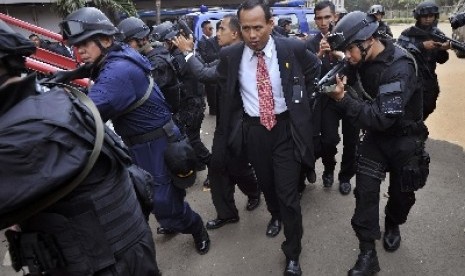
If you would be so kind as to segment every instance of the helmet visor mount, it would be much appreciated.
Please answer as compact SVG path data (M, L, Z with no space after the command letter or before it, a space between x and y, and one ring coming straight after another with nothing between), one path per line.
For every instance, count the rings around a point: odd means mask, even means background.
M355 26L346 34L343 33L345 32L338 32L332 33L328 36L327 40L330 46L331 50L334 50L345 51L348 46L353 43L352 39L359 31L368 26L371 22L365 19L364 19Z
M114 28L113 26L102 24L88 23L80 21L75 21L71 20L69 21L64 21L59 24L64 39L68 39L68 38L80 35L90 30L113 30Z

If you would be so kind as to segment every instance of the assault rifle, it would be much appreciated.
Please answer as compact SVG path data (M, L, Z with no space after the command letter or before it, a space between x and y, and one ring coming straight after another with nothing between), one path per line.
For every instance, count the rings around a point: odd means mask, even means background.
M434 41L441 42L441 43L448 42L450 43L453 50L457 50L465 53L465 43L459 41L448 37L441 33L437 28L433 28L431 32L429 32L414 26L412 29L414 32L418 32L418 33L427 35L433 39Z
M346 67L347 67L348 63L345 59L343 59L340 61L329 71L321 78L319 80L317 79L315 83L315 87L316 87L318 92L323 93L325 92L324 88L331 85L336 84L336 75L343 71Z

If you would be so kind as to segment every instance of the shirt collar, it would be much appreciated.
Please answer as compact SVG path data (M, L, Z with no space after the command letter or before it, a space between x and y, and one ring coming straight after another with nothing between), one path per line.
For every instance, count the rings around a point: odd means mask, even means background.
M272 50L275 46L275 43L273 37L270 35L268 42L262 50L264 53L265 57L270 58L272 58ZM244 53L248 59L248 60L252 60L252 59L255 55L255 51L254 51L246 45L244 49Z

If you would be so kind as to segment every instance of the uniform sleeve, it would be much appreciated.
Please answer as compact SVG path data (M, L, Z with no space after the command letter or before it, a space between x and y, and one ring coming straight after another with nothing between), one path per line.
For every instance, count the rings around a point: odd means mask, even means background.
M141 69L129 62L123 60L107 63L104 68L100 73L94 85L90 88L88 96L94 101L104 121L117 117L137 99L137 88L141 87L139 80L143 83L147 82L145 73ZM145 91L141 91L143 94Z
M416 84L417 80L413 64L405 59L402 59L392 64L384 73L381 80L377 97L373 101L369 102L360 101L352 98L347 94L339 103L345 108L347 117L355 124L359 127L363 129L375 131L384 131L391 127L405 112L405 107L411 98L416 89Z
M1 177L0 186L0 215L15 211L53 191L58 187L64 184L68 184L80 171L88 160L89 151L79 146L80 142L70 135L56 127L36 122L32 122L22 125L0 130L0 173Z
M306 65L301 69L303 69L303 73L305 77L305 81L306 89L307 90L309 95L313 93L315 88L315 80L320 77L321 66L321 62L319 58L313 53L308 50L305 50L301 64Z
M216 82L218 78L216 71L216 67L218 66L214 65L210 66L200 61L197 56L194 55L187 61L187 65L191 73L202 82Z

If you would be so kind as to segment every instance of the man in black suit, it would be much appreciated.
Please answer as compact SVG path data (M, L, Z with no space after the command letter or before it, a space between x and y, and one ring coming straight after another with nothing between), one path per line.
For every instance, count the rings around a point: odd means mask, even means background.
M302 275L299 260L303 230L301 210L297 188L301 164L314 168L312 136L312 115L309 102L310 95L313 91L313 80L319 76L320 63L315 55L306 50L302 41L270 36L274 25L270 8L261 0L247 0L237 9L244 43L238 43L222 49L220 53L220 62L217 68L222 92L219 108L221 115L215 133L212 150L213 154L210 165L219 169L224 169L228 158L236 156L245 150L254 168L269 211L273 215L267 227L267 236L276 236L280 231L282 221L286 238L281 247L286 257L285 275Z
M254 171L244 153L241 156L229 159L225 170L219 170L209 167L209 174L212 199L218 217L207 222L206 229L216 229L221 227L228 223L234 223L239 221L239 214L235 204L234 195L236 184L243 193L248 196L247 210L251 211L258 207L260 202L260 192ZM203 63L200 57L193 54L193 40L181 36L174 38L173 42L182 52L186 54L187 68L201 81L218 84L218 79L217 69L218 62L208 63ZM242 41L239 21L236 14L226 14L217 27L217 36L220 47L225 47ZM218 110L216 120L220 120L221 110ZM217 100L220 101L221 93L219 93Z
M198 43L197 51L203 60L203 61L207 63L211 63L218 59L219 55L220 47L217 36L213 36L207 37L205 34L206 29L212 28L210 23L203 26L204 34L201 38ZM209 115L216 115L217 111L216 104L216 99L217 87L216 83L205 84L205 89L207 101L209 108ZM218 27L220 22L219 20L216 26L216 30L218 33ZM204 21L202 24L206 22L210 22L211 21Z
M316 137L315 144L317 144L316 157L321 157L324 168L322 178L324 187L329 188L333 185L334 179L334 172L336 165L337 146L340 141L339 130L340 121L342 121L343 147L343 151L340 169L338 176L340 193L346 195L350 193L351 189L351 185L350 180L355 174L356 149L359 139L359 129L352 124L346 117L343 110L325 94L319 94L315 105L314 114L316 128L315 133ZM339 61L340 57L337 52L331 50L326 38L329 34L336 18L335 15L335 5L330 1L319 1L315 6L315 22L321 33L307 41L307 49L316 54L318 58L322 61L321 78ZM340 52L340 56L344 55Z

